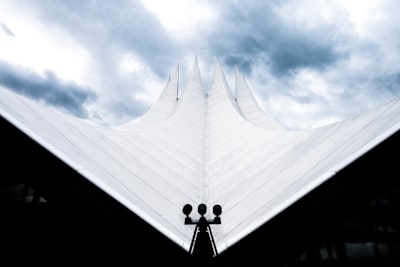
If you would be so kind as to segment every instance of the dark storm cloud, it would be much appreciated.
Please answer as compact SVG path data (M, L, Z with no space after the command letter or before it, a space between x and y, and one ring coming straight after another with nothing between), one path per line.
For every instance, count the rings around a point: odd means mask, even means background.
M13 32L8 28L6 24L0 22L0 29L8 36L13 37L15 36Z
M77 117L86 117L88 114L84 106L85 103L92 101L96 98L95 94L89 88L78 85L73 82L64 81L59 78L52 72L48 70L42 76L28 69L13 65L11 65L4 61L0 61L0 85L8 88L12 90L35 99L40 100L57 107L67 110Z
M311 41L301 36L295 36L293 37L280 39L272 48L269 57L273 72L278 75L284 75L294 70L305 67L309 68L320 69L330 65L343 56L336 53L331 45Z
M332 37L336 32L333 24L320 25L315 29L309 29L298 24L289 22L280 16L277 12L277 5L272 1L261 1L257 2L252 2L245 6L237 6L231 2L221 3L220 10L223 10L221 20L223 25L217 28L213 34L210 47L215 53L220 55L226 64L235 64L239 66L245 74L251 73L252 69L260 60L269 65L271 70L274 74L279 76L287 74L294 70L304 67L318 69L334 63L339 59L347 55L343 53L339 53L336 49L336 43L332 41Z
M229 53L223 52L224 48L223 47L217 48L217 53L222 55L224 63L229 66L236 65L242 72L247 74L251 73L253 64L252 63L252 54L260 54L263 48L261 43L252 37L244 35L232 45L237 46L231 51L236 51Z

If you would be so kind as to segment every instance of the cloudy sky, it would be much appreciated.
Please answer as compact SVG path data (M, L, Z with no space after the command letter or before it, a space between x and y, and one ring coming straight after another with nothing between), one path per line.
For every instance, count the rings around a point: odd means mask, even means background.
M319 126L354 116L368 109L400 96L400 0L338 0L334 1L312 0L248 0L244 1L210 0L141 0L98 1L0 0L0 85L58 108L64 112L103 124L119 124L138 117L148 110L157 98L168 78L179 63L181 88L185 86L187 76L197 56L206 90L217 59L222 63L229 85L234 88L233 72L235 65L244 74L259 103L265 111L289 128L295 129Z

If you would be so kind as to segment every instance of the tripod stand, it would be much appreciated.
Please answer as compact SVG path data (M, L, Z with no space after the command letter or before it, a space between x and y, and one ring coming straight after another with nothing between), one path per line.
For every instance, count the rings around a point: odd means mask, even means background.
M189 216L192 209L191 205L187 204L183 207L183 212L186 216L185 220L185 224L194 224L196 225L190 247L189 251L191 255L195 256L199 256L203 258L210 257L216 257L218 254L217 250L211 229L210 224L221 224L221 220L219 216L222 212L222 209L220 205L216 205L213 207L213 211L215 218L211 220L207 220L204 216L207 208L205 204L199 204L198 211L201 216L199 220L193 221Z

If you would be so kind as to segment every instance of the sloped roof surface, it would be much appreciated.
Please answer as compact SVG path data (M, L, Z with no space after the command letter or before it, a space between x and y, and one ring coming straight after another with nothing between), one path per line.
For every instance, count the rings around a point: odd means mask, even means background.
M197 60L196 59L181 97L177 98L178 82L178 69L170 78L153 108L140 118L118 127L103 127L65 114L0 87L0 114L7 120L93 183L109 194L179 245L188 251L193 233L193 227L184 225L183 205L189 203L195 207L202 202L211 208L215 203L223 206L222 224L212 226L217 249L221 252L263 224L372 148L395 132L400 128L400 100L396 99L351 119L306 131L287 131L261 110L242 75L235 69L235 96L229 90L221 65L217 62L209 94L204 90ZM206 216L212 217L210 210Z

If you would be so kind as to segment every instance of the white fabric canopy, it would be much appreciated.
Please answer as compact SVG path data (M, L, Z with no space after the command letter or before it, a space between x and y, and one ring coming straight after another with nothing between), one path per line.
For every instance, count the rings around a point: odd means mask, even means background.
M212 219L211 206L219 203L223 209L221 225L212 225L215 242L220 253L279 213L395 132L400 128L400 100L396 99L353 118L326 126L306 131L288 131L263 112L256 102L243 76L235 69L235 96L229 90L221 65L217 62L208 95L203 88L197 60L195 60L189 78L182 94L178 100L178 68L171 77L153 108L140 118L118 127L104 127L66 114L0 87L0 115L17 127L86 178L120 202L179 245L188 251L195 226L184 225L183 205L188 203L194 206L204 202L210 208L206 216ZM197 212L191 215L197 218Z

